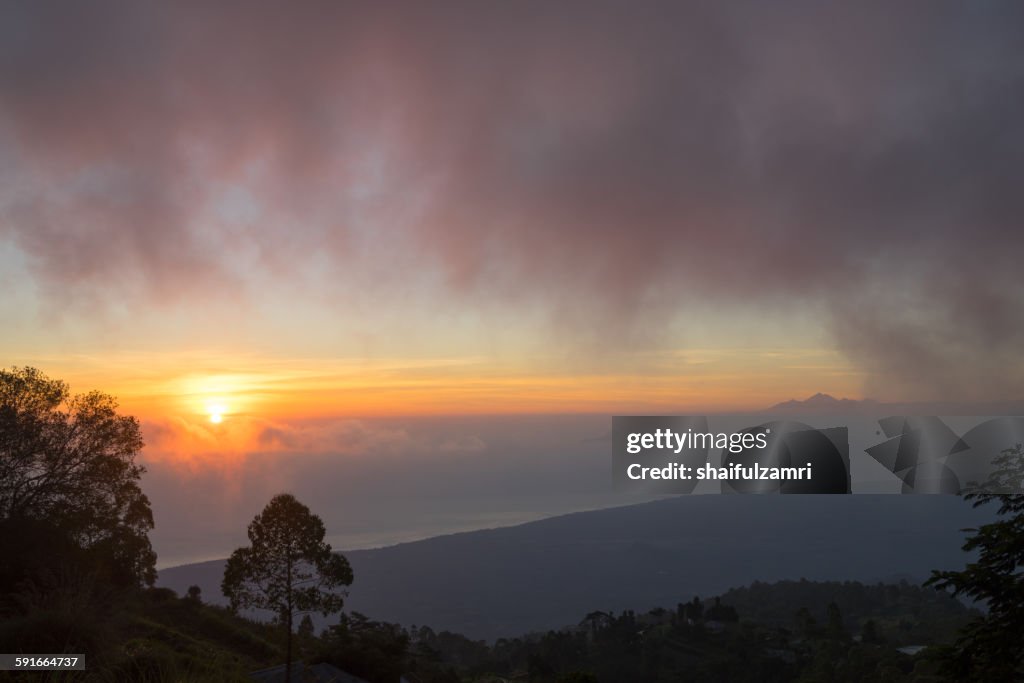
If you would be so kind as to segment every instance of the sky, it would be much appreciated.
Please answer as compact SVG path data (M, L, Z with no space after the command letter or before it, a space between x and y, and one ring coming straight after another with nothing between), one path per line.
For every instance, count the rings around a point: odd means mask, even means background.
M493 436L540 416L599 416L755 409L817 393L891 401L1022 399L1024 204L1024 8L1018 3L615 3L46 3L4 2L0 12L0 364L35 366L81 390L106 390L143 421L151 475L201 477L220 468L307 456L348 463L360 453L528 459L524 452L566 453L563 441L496 448ZM564 429L564 443L577 444L603 432L601 421Z

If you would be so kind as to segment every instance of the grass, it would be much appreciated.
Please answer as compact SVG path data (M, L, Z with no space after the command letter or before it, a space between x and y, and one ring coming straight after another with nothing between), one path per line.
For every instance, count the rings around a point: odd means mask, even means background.
M14 620L4 625L6 634L16 634L17 641L9 640L7 644L18 649L0 651L43 652L81 652L85 654L87 670L83 672L0 672L0 681L40 681L46 683L78 682L117 683L128 681L147 683L221 682L246 681L248 672L280 663L284 658L279 629L239 617L222 608L178 598L170 591L159 589L139 592L122 602L116 612L89 615L85 613L67 614L36 612L31 617Z

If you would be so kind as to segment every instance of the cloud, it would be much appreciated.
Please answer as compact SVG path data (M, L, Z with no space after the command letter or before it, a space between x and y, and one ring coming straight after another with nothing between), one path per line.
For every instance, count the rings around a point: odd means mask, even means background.
M434 455L460 455L484 452L488 445L478 436L471 434L456 434L424 432L406 426L359 420L333 420L324 422L279 424L263 427L256 436L258 446L269 451L299 453L332 453L344 455L390 457Z
M1015 5L910 5L728 4L516 3L508 6L395 4L152 6L116 4L57 10L36 4L8 5L0 29L0 146L6 150L0 233L20 245L52 302L100 307L115 295L129 306L203 301L211 291L257 298L266 287L306 277L312 258L327 259L327 281L315 283L326 300L352 290L380 294L389 304L440 280L447 306L541 312L550 325L577 340L634 340L667 333L666 319L703 305L759 310L762 319L818 306L837 345L864 371L869 391L892 397L1011 395L1024 379L1017 354L1024 337L1020 176L1024 154L1023 10ZM250 211L239 210L239 193L251 199Z
M218 424L191 421L180 417L160 420L148 420L142 425L147 447L145 453L147 461L179 463L187 469L199 462L208 464L220 462L230 468L246 458L258 458L265 455L326 455L391 460L409 457L464 456L487 452L486 440L471 432L415 420L408 424L393 421L345 419L274 421L235 415Z
M309 424L281 424L264 427L257 436L259 446L268 450L298 453L319 453L330 452L358 456L411 454L420 448L418 442L404 427L372 424L357 420L340 420L325 423Z

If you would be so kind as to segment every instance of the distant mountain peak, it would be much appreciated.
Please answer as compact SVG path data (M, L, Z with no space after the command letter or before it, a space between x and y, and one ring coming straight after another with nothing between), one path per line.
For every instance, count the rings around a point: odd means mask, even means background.
M846 398L838 399L829 394L818 392L804 400L791 400L778 403L767 410L772 411L779 411L806 410L810 411L827 410L841 410L858 411L878 405L876 400L868 399L859 400Z

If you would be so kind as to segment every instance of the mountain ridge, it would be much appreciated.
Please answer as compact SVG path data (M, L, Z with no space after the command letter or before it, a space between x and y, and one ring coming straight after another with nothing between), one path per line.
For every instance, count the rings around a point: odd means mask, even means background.
M991 416L1024 414L1024 400L1007 400L983 402L973 401L966 402L954 401L939 402L903 401L888 402L869 398L861 399L837 398L827 393L818 392L806 399L792 399L780 402L758 412L763 413L779 412L812 415L818 414L835 415L849 414L854 415L892 415L896 414L917 415L934 415Z
M482 639L517 636L527 632L563 627L591 610L644 610L721 592L756 581L808 579L873 581L896 572L924 578L930 570L963 566L962 528L989 521L991 514L948 496L720 496L678 496L646 503L567 514L513 526L450 534L371 550L342 551L352 564L356 576L345 608L395 623L428 625ZM219 590L222 560L163 569L157 583L182 593L192 583L200 586L207 601L223 602Z

